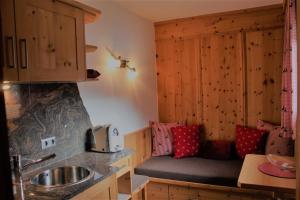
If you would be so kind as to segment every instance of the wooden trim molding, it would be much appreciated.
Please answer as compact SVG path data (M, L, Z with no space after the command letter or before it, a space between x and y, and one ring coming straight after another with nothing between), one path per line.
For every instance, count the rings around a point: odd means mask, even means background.
M205 18L209 18L217 16L219 17L221 16L237 14L249 13L261 11L266 11L266 10L282 8L284 4L276 4L272 5L258 7L245 9L236 10L232 11L221 12L209 14L202 15L191 17L175 19L167 20L153 23L155 24L153 25L158 25L167 24L173 22L183 21L191 19ZM288 0L284 0L285 3Z
M265 29L272 27L282 27L284 23L284 19L283 4L278 4L276 5L268 6L243 10L212 14L180 19L173 20L155 23L155 30L156 40L170 39L179 38L185 38L202 34L219 33L225 32L240 31L251 31Z

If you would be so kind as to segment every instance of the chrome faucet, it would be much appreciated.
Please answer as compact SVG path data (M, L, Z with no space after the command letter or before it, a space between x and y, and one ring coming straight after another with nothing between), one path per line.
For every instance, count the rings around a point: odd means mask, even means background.
M13 170L15 177L15 182L18 183L22 182L22 171L30 166L37 164L42 162L56 157L56 154L51 154L46 156L35 160L30 160L32 161L28 163L23 166L22 165L22 159L21 155L18 155L12 156L13 164Z

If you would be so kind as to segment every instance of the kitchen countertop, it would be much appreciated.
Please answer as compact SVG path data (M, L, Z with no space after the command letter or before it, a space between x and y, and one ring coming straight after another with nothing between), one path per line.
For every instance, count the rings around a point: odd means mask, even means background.
M79 154L69 158L47 166L43 168L38 169L23 176L24 181L23 185L26 200L52 200L69 199L73 197L87 189L97 183L109 177L113 174L118 171L118 168L109 166L113 163L133 153L133 151L129 149L123 149L125 150L115 153L106 153L86 152ZM67 186L50 189L43 189L30 184L29 179L45 170L54 168L63 166L80 166L89 168L95 172L92 178L82 183L76 184L71 186Z

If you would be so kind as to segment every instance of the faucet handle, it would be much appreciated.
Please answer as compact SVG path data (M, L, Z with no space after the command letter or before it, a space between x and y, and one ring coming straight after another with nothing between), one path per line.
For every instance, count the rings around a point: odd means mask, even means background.
M49 155L48 155L38 159L36 161L40 162L41 161L48 160L56 157L56 154L54 153Z
M32 165L37 164L42 162L56 157L56 154L54 153L49 155L48 155L38 159L34 160L31 162L24 165L23 168L24 169Z

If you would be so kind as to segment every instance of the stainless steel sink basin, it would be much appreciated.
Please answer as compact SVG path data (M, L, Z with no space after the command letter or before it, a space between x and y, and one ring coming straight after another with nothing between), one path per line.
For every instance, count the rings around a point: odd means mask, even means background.
M76 184L81 183L88 180L93 176L94 172L91 170L87 168L76 166L63 166L65 167L60 167L43 171L43 172L35 176L31 179L31 184L38 186L47 187L45 188L52 187L50 188L57 187L68 186Z

